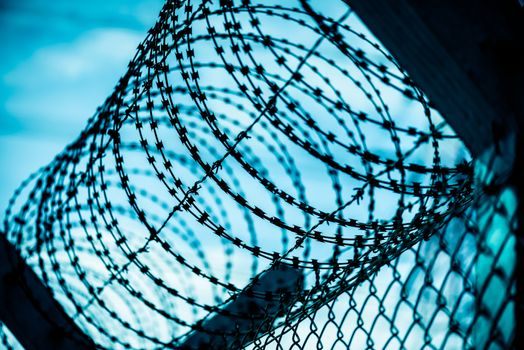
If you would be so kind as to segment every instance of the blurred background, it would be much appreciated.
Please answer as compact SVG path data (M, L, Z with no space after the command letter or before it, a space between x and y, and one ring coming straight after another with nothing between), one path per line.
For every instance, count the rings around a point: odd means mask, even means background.
M118 79L126 70L126 66L149 27L153 24L162 5L163 0L98 0L86 1L0 0L0 40L3 45L0 64L0 163L3 169L0 175L0 212L4 211L10 197L16 188L28 175L49 162L65 145L73 140L85 126L87 120L110 93Z

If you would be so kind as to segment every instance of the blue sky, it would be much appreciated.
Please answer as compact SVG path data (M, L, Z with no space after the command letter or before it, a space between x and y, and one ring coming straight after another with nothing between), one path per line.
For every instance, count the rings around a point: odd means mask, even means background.
M2 59L0 66L0 162L4 170L0 175L0 211L5 209L8 199L20 182L33 171L45 164L81 131L87 120L110 92L120 75L124 73L127 64L146 31L153 23L162 4L162 0L139 0L130 2L119 0L97 0L86 2L28 0L23 2L17 1L0 1L0 39L3 44Z

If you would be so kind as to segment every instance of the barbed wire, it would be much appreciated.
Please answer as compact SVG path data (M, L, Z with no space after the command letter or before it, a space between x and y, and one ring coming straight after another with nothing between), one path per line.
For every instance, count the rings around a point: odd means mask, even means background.
M475 218L480 197L485 204L485 192L474 188L472 166L463 145L414 83L343 2L168 1L113 92L92 118L80 136L49 164L24 181L11 200L4 221L4 231L79 326L102 348L183 348L195 334L208 333L205 347L298 348L473 348L481 319L492 319L496 330L502 317L479 311L476 267L481 260L501 258L498 252L480 249L482 238ZM267 272L274 271L298 271L300 283L274 290L258 288ZM209 328L214 316L247 321L252 327ZM244 297L256 303L249 312L227 307ZM483 343L505 345L512 340L500 332ZM498 279L510 287L515 282L511 275L497 272ZM510 292L502 310L506 310L512 297Z

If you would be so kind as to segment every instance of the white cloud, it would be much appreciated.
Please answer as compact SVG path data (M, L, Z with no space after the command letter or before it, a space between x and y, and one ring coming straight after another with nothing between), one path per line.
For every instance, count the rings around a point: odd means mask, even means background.
M27 124L33 124L37 126L45 120L47 124L54 124L53 128L60 127L59 123L69 129L74 129L77 133L88 118L104 100L111 91L121 75L125 72L127 65L143 35L137 32L123 29L104 28L86 32L71 43L55 45L40 49L29 60L23 61L4 78L6 85L10 87L11 93L5 104L7 112Z

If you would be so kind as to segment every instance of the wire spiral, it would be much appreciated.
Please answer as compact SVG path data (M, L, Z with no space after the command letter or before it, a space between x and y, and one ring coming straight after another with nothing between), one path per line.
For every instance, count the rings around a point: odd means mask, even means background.
M193 332L203 330L220 338L220 332L202 328L204 321L219 313L245 319L246 313L233 314L224 307L247 291L250 298L281 303L280 311L258 310L253 317L263 320L255 330L232 329L225 336L235 338L236 346L266 347L263 342L252 340L281 328L282 334L358 285L417 244L442 231L472 203L471 172L467 154L460 141L402 69L376 41L345 3L229 1L169 1L165 5L113 92L88 123L82 134L48 165L27 179L15 193L5 216L4 230L72 317L102 348L180 348ZM304 274L303 283L291 290L260 292L252 288L266 271L277 268L294 269Z

